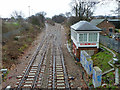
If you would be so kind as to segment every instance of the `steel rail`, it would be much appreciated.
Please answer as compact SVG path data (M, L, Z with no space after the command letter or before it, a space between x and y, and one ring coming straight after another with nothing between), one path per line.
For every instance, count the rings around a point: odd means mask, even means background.
M59 46L60 54L60 56L62 60L62 64L64 73L65 81L66 89L70 90L70 86L68 80L68 75L67 74L65 65L64 60L62 49L60 44Z
M55 89L55 69L56 71L55 66L55 62L56 64L55 57L55 42L53 40L53 82L52 86L53 90Z
M25 79L26 79L29 72L30 68L34 62L34 59L35 61L37 54L38 56L38 53L43 45L44 41L45 41L46 37L44 38L43 36L44 40L43 39L42 43L40 43L40 44L33 55L33 57L32 57L28 66L24 75L19 84L17 88L19 90L22 85L23 82L24 84Z

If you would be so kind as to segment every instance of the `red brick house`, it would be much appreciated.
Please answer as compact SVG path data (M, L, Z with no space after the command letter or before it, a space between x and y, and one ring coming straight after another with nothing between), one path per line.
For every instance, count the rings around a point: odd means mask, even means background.
M106 35L110 35L111 37L113 33L114 35L115 31L115 24L113 24L113 23L106 19L92 19L94 20L90 21L91 24L96 26L102 29L102 30L101 34Z

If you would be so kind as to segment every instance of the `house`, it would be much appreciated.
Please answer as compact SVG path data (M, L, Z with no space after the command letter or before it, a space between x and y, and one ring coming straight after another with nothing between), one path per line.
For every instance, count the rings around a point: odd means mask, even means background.
M94 25L95 25L103 30L101 33L101 34L106 35L113 36L114 33L115 35L116 30L119 31L120 27L120 19L94 19L89 22Z
M111 37L114 32L115 34L115 25L107 20L108 19L92 19L94 20L90 21L91 24L96 26L102 29L102 30L101 34L106 35L110 35Z
M120 29L120 19L106 19L113 24L113 26L114 24L116 29Z
M71 26L71 34L72 46L72 50L75 56L78 61L80 60L80 56L81 50L85 50L91 54L92 52L93 54L97 53L99 46L99 34L101 31L101 29L96 27L97 26L93 25L90 23L86 21L79 21L79 22Z

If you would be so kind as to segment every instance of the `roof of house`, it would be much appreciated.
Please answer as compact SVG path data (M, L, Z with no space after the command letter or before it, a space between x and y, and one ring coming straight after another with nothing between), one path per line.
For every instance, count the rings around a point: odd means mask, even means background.
M115 27L115 28L120 29L120 19L108 19L108 21L112 23Z
M90 22L91 24L96 26L97 25L104 21L106 19L92 19Z
M115 22L120 22L120 19L107 19L108 21Z
M76 31L101 31L101 29L97 27L94 25L93 25L90 23L86 21L79 21L79 22L71 26L71 28L75 30Z
M120 19L94 19L90 21L91 24L96 26L97 25L101 23L105 20L106 20L112 23L115 27L115 28L120 29Z

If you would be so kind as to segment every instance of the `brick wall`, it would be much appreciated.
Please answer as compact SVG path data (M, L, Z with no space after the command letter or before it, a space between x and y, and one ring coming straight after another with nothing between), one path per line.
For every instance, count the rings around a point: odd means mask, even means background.
M84 48L86 47L82 47L77 50L77 55L76 56L80 61L80 54L81 50L94 50L94 54L96 54L98 51L97 47L93 48L95 47L90 47Z
M104 30L100 33L103 34L109 34L109 28L112 27L113 29L113 33L115 33L115 27L111 22L104 20L106 21L104 21L96 26L102 29L105 28L106 28L105 32Z
M79 47L78 50L73 42L73 52L77 60L78 58L80 61L80 54L81 50L94 50L94 54L96 54L98 52L98 48L96 47ZM76 49L75 50L75 48L76 48Z

